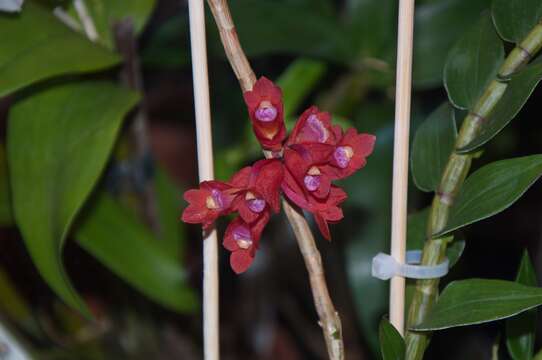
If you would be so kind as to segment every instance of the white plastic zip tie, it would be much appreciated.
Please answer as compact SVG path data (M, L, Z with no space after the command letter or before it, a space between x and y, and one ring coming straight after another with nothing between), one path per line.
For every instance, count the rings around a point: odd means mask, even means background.
M449 267L449 261L446 257L443 262L435 266L426 266L418 265L421 261L422 251L419 250L406 251L406 264L399 264L394 258L387 254L381 253L377 254L373 259L372 264L372 276L382 280L387 280L395 276L399 276L414 279L430 279L443 277L448 273Z

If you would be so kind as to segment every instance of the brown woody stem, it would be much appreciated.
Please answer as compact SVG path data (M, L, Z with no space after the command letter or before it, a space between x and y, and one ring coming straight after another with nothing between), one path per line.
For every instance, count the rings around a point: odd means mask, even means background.
M508 86L508 79L523 66L542 48L542 24L538 23L523 41L517 44L507 57L499 70L497 77L488 85L483 94L464 120L456 140L455 151L451 154L442 176L439 188L433 200L428 222L427 239L423 250L422 265L435 265L442 262L450 238L436 238L432 236L445 228L449 218L449 211L453 204L453 200L459 191L470 169L473 154L461 154L456 151L464 147L476 138L483 123L482 119L487 119L505 92ZM439 279L430 280L418 280L408 315L408 327L421 323L437 299ZM406 360L421 360L430 339L430 333L409 331L406 336Z
M333 360L344 360L344 351L340 317L335 309L329 294L325 278L320 254L316 246L313 235L301 209L284 199L282 203L286 215L295 235L308 272L315 305L323 332L329 357ZM251 90L256 81L256 77L240 44L230 12L228 5L226 0L207 0L212 12L219 31L222 43L229 61L239 81L243 92ZM264 151L265 156L269 158L271 154Z

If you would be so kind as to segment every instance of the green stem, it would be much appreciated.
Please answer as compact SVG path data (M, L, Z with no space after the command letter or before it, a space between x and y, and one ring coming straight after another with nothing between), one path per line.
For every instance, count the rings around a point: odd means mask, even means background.
M522 42L517 45L509 54L499 70L497 78L490 83L477 103L464 120L456 140L455 148L460 149L472 141L478 134L483 122L493 110L503 95L508 85L508 79L531 59L542 47L542 23L538 23ZM448 242L446 238L433 238L433 234L437 233L445 227L448 221L450 208L470 169L473 154L460 154L454 151L451 155L442 176L439 188L434 197L429 217L427 232L427 240L424 246L422 261L422 265L436 265L443 260ZM409 309L407 323L408 327L420 323L429 311L437 298L439 279L417 281L414 295ZM406 335L406 360L421 360L429 342L431 333L408 331Z

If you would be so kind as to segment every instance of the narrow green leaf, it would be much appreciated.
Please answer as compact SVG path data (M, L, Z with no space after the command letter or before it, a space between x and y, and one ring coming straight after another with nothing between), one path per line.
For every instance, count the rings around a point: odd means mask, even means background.
M451 282L444 290L435 306L422 323L412 328L418 331L431 331L455 327L484 323L510 317L542 304L542 289L523 285L510 281L482 279L469 279Z
M474 151L486 143L499 133L513 119L514 119L527 101L542 78L542 63L538 63L529 66L517 74L513 75L506 91L501 99L484 123L479 133L473 141L457 151L461 153L466 153Z
M539 0L493 0L492 7L492 14L495 25L500 36L505 40L512 42L517 43L524 39L526 36L539 21L542 17L542 2Z
M138 100L137 94L106 82L79 82L52 87L22 100L14 105L9 116L7 145L13 201L14 216L23 236L27 248L38 270L47 282L67 304L84 311L84 304L72 287L62 265L61 255L63 244L74 218L92 189L105 165L125 114Z
M491 0L466 1L462 0L438 0L422 4L416 1L414 45L413 54L413 85L419 88L441 87L443 70L448 53L457 40L468 27L479 19L481 12L489 7ZM395 38L390 43L395 47ZM391 22L397 21L395 16ZM380 4L381 0L375 1Z
M528 189L542 174L542 155L532 155L528 156L498 161L487 165L478 170L468 177L460 192L454 205L451 210L450 219L446 227L435 236L441 236L457 229L501 212L510 206L524 194Z
M138 219L129 211L125 209L107 194L101 192L91 203L75 233L78 244L118 276L150 298L168 308L181 312L193 312L197 307L197 299L192 289L186 283L186 275L181 266L178 255L167 251L162 245Z
M0 97L38 81L65 74L85 73L100 70L117 64L120 60L118 56L104 48L92 43L80 35L74 32L61 23L46 9L30 1L19 15L0 15Z
M403 360L405 356L405 343L403 338L391 323L385 318L383 318L380 323L379 330L379 335L381 351L382 356L383 360Z
M508 351L511 356L514 360L529 360L533 358L536 325L537 309L532 309L507 320L506 323L506 332L507 336L506 343ZM521 261L516 279L517 283L529 286L537 286L536 274L534 268L527 251L525 251Z
M455 113L452 107L446 102L433 111L429 116L417 129L412 146L411 162L413 181L420 190L428 192L436 191L439 185L441 177L449 157L454 148L457 131L455 120Z
M474 105L478 100L489 83L497 75L498 69L504 58L504 50L503 45L494 28L489 14L484 14L478 22L466 32L454 46L448 56L444 69L444 84L450 100L454 106L463 109L472 109Z

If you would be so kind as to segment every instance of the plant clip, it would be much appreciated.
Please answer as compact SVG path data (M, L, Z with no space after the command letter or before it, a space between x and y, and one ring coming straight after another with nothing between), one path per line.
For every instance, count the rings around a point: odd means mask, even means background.
M421 250L406 251L406 264L399 264L392 256L383 253L379 253L373 258L372 265L372 276L382 280L387 280L395 276L399 276L414 279L431 279L443 277L448 273L449 267L449 261L446 257L443 262L434 266L430 266L416 265L421 262L422 252Z

